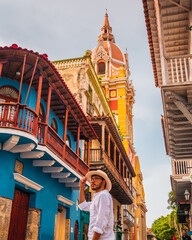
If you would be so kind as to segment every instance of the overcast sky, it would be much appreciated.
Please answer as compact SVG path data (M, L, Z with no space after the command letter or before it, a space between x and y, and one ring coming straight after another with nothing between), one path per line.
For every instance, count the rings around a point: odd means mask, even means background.
M165 151L160 120L163 113L160 91L155 85L150 56L143 10L142 0L69 0L16 0L0 0L1 4L0 29L0 46L9 46L15 43L24 48L27 48L40 53L47 53L49 60L56 60L83 56L86 49L93 49L97 43L97 39L104 21L105 9L108 8L109 21L113 31L117 45L125 52L126 47L128 52L131 75L136 92L134 108L134 143L135 149L140 160L141 169L143 173L147 208L147 226L150 227L153 221L162 215L168 214L167 203L168 193L171 189L170 183L171 165L170 159L166 156Z

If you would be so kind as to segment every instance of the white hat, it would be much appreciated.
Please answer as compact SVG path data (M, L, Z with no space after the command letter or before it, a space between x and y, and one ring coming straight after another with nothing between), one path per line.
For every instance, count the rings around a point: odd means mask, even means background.
M91 180L91 176L96 175L101 176L106 182L106 190L109 192L111 190L112 186L111 182L109 178L106 173L100 170L95 170L97 171L89 171L86 175L87 180L90 184Z

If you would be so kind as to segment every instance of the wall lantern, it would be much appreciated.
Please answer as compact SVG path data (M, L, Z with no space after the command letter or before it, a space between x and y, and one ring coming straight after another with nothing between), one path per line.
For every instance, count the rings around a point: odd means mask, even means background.
M189 191L186 189L184 193L185 198L188 202L189 201L190 195Z

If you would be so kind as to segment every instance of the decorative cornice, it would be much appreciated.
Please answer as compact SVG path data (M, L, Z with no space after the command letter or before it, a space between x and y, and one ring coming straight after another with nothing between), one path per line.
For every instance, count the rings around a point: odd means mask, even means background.
M74 202L66 198L61 195L57 195L57 200L69 205L70 206L71 206L75 203Z
M29 187L37 191L39 191L44 187L40 185L29 179L18 173L13 173L14 177L14 180L21 183L25 185L25 187Z

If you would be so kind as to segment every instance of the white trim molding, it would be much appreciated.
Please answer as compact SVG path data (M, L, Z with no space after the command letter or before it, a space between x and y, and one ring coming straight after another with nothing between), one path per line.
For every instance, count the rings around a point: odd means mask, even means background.
M25 187L29 187L37 191L39 191L44 187L31 180L18 173L13 173L14 177L14 180L21 183L25 185Z
M38 143L38 139L36 137L29 133L25 132L22 130L18 130L11 128L0 128L0 133L2 133L14 135L18 135L20 137L25 137L32 140L34 143L35 141L36 146Z
M57 195L57 200L63 202L65 204L69 204L67 205L71 206L75 203L74 202L66 198L61 195Z

